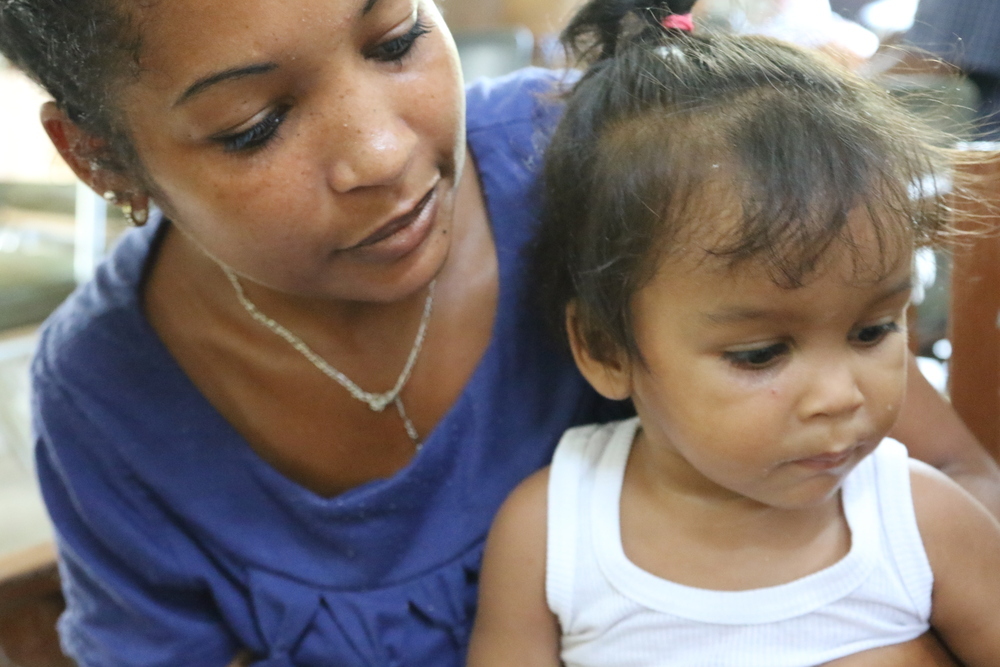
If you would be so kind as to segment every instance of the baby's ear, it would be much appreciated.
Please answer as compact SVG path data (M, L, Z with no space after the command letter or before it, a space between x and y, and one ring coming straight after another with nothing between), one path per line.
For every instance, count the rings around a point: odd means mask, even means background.
M582 333L582 322L578 316L576 302L571 302L566 309L566 328L572 353L577 366L582 374L598 393L607 398L614 400L623 400L630 397L632 392L631 381L631 363L626 354L610 341L599 350L594 350L592 346L594 341Z

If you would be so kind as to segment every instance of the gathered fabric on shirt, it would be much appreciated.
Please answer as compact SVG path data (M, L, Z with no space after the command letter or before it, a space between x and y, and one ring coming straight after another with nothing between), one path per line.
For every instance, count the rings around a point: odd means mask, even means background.
M537 182L542 150L560 112L549 95L560 75L529 69L499 80L477 82L467 91L468 143L480 174L498 258L500 294L491 341L467 385L408 466L389 479L374 481L332 498L320 497L285 477L260 458L193 385L166 349L142 312L142 285L169 221L158 219L127 234L91 282L81 288L47 321L33 367L37 467L43 493L55 526L67 607L59 626L65 651L83 667L222 666L240 650L250 649L259 667L378 666L456 667L463 664L475 603L482 544L497 507L519 481L546 463L563 430L617 410L588 388L568 357L555 349L528 304L524 250L534 231L539 209Z
M625 421L570 429L557 447L549 477L546 592L549 605L562 627L561 656L566 667L645 667L662 664L681 667L810 667L865 650L909 641L929 630L933 577L916 521L912 501L908 455L902 443L886 439L845 478L840 498L851 535L850 553L830 567L783 585L743 591L706 590L673 583L640 569L626 557L621 543L619 504L625 468L638 425L637 417Z

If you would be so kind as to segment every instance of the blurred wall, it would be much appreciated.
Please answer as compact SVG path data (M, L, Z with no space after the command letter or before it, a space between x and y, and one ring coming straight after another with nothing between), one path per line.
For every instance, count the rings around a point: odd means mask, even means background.
M503 12L504 0L439 0L438 4L448 25L453 31L464 30L473 30L493 28L504 25Z
M492 28L507 26L526 26L538 37L559 31L574 10L583 0L440 0L440 5L450 28L454 30L468 30Z

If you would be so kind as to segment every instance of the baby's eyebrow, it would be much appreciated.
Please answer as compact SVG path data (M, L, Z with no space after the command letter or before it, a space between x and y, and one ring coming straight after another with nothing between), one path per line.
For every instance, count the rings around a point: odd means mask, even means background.
M873 302L876 303L890 299L904 293L912 291L913 287L913 276L908 276L908 277L893 284L883 292L879 294Z
M762 309L735 307L730 307L711 312L702 313L702 316L711 323L720 325L746 321L772 318L778 314L774 311Z
M702 312L702 317L710 323L716 325L726 325L756 320L779 319L786 315L781 310L753 307L732 306L723 308L710 312ZM912 278L907 275L907 278L890 284L885 289L878 292L870 302L872 306L879 304L911 291L913 286Z

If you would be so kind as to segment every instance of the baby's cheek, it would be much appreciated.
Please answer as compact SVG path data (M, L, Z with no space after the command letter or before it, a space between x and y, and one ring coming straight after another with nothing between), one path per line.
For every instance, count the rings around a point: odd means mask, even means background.
M879 394L872 401L872 409L879 428L884 434L889 431L899 416L905 395L905 380L887 381Z

